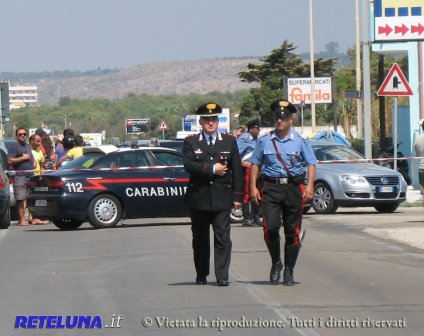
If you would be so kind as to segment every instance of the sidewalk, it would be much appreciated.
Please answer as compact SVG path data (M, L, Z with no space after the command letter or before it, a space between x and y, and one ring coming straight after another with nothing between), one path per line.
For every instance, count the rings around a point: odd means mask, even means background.
M422 196L421 193L419 189L415 189L411 186L408 186L407 192L406 203L414 203L418 202L422 200Z

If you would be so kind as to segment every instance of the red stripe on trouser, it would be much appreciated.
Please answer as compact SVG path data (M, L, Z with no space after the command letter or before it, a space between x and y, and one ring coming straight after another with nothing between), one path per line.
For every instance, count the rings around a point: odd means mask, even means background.
M249 184L250 180L250 168L248 167L243 167L244 179L244 192L243 203L248 203L250 199L250 188Z
M302 219L303 215L303 211L304 207L305 199L306 198L302 197L302 202L299 216L298 217L298 221L295 228L294 245L297 246L300 244L299 235L301 231ZM301 195L303 195L305 189L305 185L302 183L300 184L299 185Z
M265 216L263 216L262 224L264 235L265 242L266 241L270 240L269 239L267 225ZM262 200L263 198L263 191L267 182L264 182L262 187L260 191L260 194ZM260 206L261 213L263 214L262 204L260 202L259 206Z

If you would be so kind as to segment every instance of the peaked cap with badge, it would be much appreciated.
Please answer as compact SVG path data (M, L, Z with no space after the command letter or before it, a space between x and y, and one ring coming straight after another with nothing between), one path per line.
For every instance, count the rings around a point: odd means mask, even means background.
M201 117L215 117L222 113L222 107L216 103L210 102L200 106L196 111L196 114L200 116Z
M292 116L292 114L297 112L296 108L293 104L286 100L282 99L274 101L271 105L271 110L274 115L275 118L281 117L286 118Z

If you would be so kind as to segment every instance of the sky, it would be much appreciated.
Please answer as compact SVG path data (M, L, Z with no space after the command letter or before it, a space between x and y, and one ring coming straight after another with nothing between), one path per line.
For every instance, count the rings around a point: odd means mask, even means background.
M250 56L259 57L269 55L273 49L279 48L286 39L294 44L298 53L310 52L310 0L35 0L20 0L6 1L0 0L0 72L33 72L69 70L74 71L84 71L98 69L119 69L149 63ZM313 0L313 41L315 52L324 51L326 44L333 41L339 43L339 52L345 52L355 44L355 0Z

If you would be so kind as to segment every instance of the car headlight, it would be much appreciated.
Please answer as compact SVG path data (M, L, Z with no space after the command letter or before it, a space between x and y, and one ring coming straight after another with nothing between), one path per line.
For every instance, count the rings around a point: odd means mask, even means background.
M343 182L353 184L366 184L367 182L365 178L361 176L357 175L341 175L340 177L340 181Z

